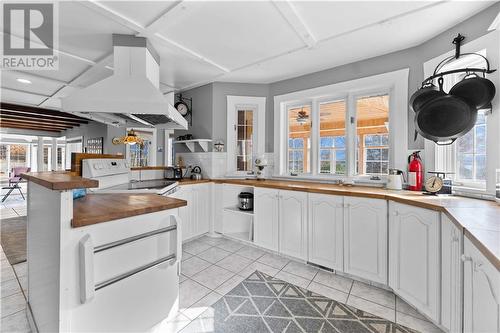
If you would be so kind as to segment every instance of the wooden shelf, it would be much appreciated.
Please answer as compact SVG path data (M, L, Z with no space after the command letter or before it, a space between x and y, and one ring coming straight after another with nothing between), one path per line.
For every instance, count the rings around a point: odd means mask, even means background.
M191 152L195 152L195 148L196 144L197 143L204 152L208 152L208 144L213 141L210 139L193 139L191 140L187 140L175 141L172 143L177 144L185 144L187 147Z
M223 210L227 212L241 214L253 217L254 213L253 211L245 211L241 210L237 207L225 207Z

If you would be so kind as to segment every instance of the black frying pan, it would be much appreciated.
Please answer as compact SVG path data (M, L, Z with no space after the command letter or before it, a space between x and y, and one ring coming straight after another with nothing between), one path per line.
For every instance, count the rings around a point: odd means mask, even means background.
M460 97L468 101L472 104L478 109L482 108L491 102L494 97L496 90L494 84L490 80L481 77L476 74L472 74L466 76L463 80L457 83L450 89L449 94Z
M445 95L443 91L430 82L430 83L425 84L417 91L412 95L410 99L409 104L411 108L414 112L418 112L424 104L435 97Z
M426 138L435 142L440 145L451 144L459 137L465 134L474 127L477 117L477 109L474 105L462 98L452 95L439 96L429 101L422 107L420 111L415 114L415 126L419 134Z

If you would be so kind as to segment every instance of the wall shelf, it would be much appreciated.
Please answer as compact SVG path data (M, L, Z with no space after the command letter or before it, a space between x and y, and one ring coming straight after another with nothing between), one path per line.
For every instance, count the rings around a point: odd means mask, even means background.
M208 151L208 144L213 141L210 139L193 139L191 140L185 140L175 141L172 143L177 144L185 144L188 149L192 152L195 152L195 149L196 143L200 146L204 153Z

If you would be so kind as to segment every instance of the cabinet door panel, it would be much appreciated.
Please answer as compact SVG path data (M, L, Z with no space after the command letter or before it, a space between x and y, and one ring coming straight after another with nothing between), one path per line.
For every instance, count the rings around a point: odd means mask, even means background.
M193 228L194 226L193 236L197 236L209 232L210 214L210 199L209 186L210 185L206 184L193 185L193 213L194 219Z
M464 332L469 333L481 333L500 332L500 273L465 236L464 244Z
M308 228L309 232L308 243L309 254L308 261L322 266L340 271L343 271L343 196L337 196L309 193L308 208L309 213L308 224Z
M439 260L440 218L439 213L431 210L390 202L390 273L389 284L397 294L434 320L439 323L440 291L439 287L440 273Z
M307 260L307 255L306 236L307 232L306 228L307 214L307 192L289 191L282 190L279 194L280 199L279 222L279 249L280 253L304 260Z
M278 226L279 212L278 214L279 205L278 190L255 188L254 193L254 242L258 245L274 251L278 251Z
M175 193L170 196L172 197L180 199L187 201L187 205L179 208L179 217L182 222L182 240L184 241L194 236L193 227L193 192L191 186L180 186L180 189Z
M350 197L345 197L344 201L346 205L344 219L344 268L345 272L380 283L387 284L387 235L388 231L387 222L387 204L386 200Z

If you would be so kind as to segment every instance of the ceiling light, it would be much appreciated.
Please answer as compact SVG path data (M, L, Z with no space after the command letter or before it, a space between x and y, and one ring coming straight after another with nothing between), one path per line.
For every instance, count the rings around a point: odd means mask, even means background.
M21 83L26 84L32 84L32 82L30 80L22 78L17 78L16 80Z
M129 130L125 136L113 138L112 143L116 145L119 144L124 144L133 145L137 144L142 145L144 140L142 138L138 137L134 130Z

